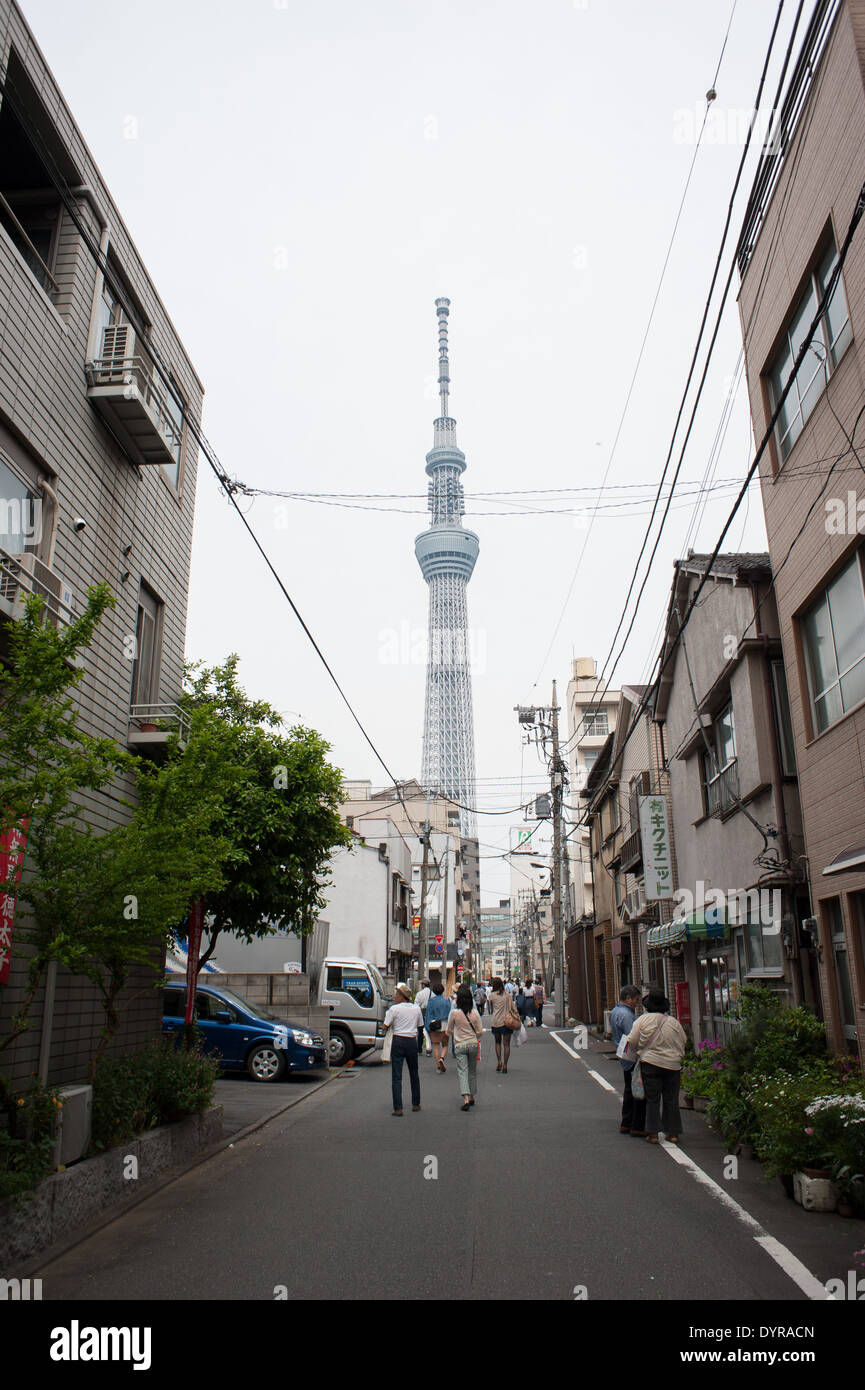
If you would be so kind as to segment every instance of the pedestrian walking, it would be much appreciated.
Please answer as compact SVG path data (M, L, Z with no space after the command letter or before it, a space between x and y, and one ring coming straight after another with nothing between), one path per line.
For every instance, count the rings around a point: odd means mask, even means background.
M543 1008L545 1001L545 992L543 986L539 980L534 984L533 995L535 1014L535 1022L537 1027L541 1027L543 1023Z
M494 977L491 983L490 1006L492 1017L492 1032L494 1038L497 1062L496 1071L506 1074L509 1060L512 1029L508 1021L512 1016L513 1000L504 983L500 977Z
M463 1101L462 1110L467 1111L474 1105L477 1088L477 1064L480 1038L483 1030L479 1014L475 1007L470 986L463 984L457 990L456 1003L447 1020L447 1033L453 1040L459 1085Z
M474 990L475 1006L482 1020L486 1004L486 989L482 983L478 983Z
M438 981L432 985L432 993L427 1005L426 1014L426 1025L432 1044L434 1060L439 1071L445 1073L444 1057L446 1053L448 1040L447 1031L447 1020L451 1010L451 1002L445 995L444 986Z
M410 1080L412 1111L421 1110L417 1041L417 1030L423 1023L423 1015L417 1005L411 1002L411 988L406 984L400 983L396 986L394 1003L386 1012L384 1024L392 1029L391 1058L393 1116L402 1116L402 1084L403 1062L407 1062Z
M631 1081L636 1059L632 1057L619 1056L623 1077L623 1099L620 1123L620 1133L645 1138L645 1099L639 1100L634 1097L631 1088ZM636 1021L636 1008L640 998L640 991L635 985L625 985L620 992L620 1002L611 1010L610 1025L613 1042L618 1049L621 1039L629 1035Z
M669 1016L670 1003L661 990L649 992L643 1001L646 1012L637 1019L628 1037L629 1054L639 1061L645 1093L645 1117L646 1141L657 1145L659 1131L663 1132L669 1142L678 1143L683 1129L679 1105L681 1066L687 1039L679 1020Z
M430 981L424 978L414 1000L424 1015L431 994ZM424 1042L426 1041L426 1054L431 1055L431 1043L424 1024L418 1029L418 1051L419 1055L424 1049Z

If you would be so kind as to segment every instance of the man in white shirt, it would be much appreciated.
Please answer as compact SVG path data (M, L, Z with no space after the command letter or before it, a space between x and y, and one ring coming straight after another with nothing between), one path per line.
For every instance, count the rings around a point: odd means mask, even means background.
M431 993L430 980L423 979L414 1001L421 1010L425 1018L426 1009ZM420 1054L425 1044L426 1055L431 1055L431 1042L426 1029L422 1028L418 1033L418 1053Z
M424 1027L424 1017L417 1004L411 1002L411 990L407 984L400 983L396 986L394 1003L387 1011L384 1019L385 1027L392 1029L391 1059L393 1115L402 1117L402 1083L403 1061L407 1061L411 1088L412 1110L417 1111L421 1110L418 1062L417 1030Z

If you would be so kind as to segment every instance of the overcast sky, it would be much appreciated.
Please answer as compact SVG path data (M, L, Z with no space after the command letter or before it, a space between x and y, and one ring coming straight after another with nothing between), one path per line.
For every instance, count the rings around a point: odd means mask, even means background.
M480 557L467 594L473 648L478 804L493 809L519 806L543 774L535 749L522 750L513 705L549 702L553 677L563 701L573 656L606 657L647 519L645 501L663 468L741 151L739 112L751 110L777 0L738 0L718 80L709 142L701 146L652 328L595 523L561 512L595 497L560 490L597 487L606 470L723 44L733 0L365 0L148 0L146 6L96 0L22 0L24 11L206 388L204 428L229 473L260 489L389 495L368 510L302 501L245 501L251 521L388 767L400 779L420 775L425 673L421 649L429 596L414 557L414 536L426 526L424 461L437 411L435 297L450 297L451 406L466 459L467 524L480 536ZM213 663L237 650L246 689L322 732L347 777L387 781L205 463L199 479L188 633L188 655ZM615 685L644 680L655 657L675 559L686 547L711 551L733 500L730 490L715 494L689 542L694 503L685 491L672 510ZM731 303L681 478L697 483L706 472L740 346L736 303ZM744 386L734 405L714 477L741 480L752 452ZM734 523L726 549L766 548L757 492ZM500 853L516 815L481 818L482 855ZM492 857L483 864L484 903L508 893L507 864ZM766 94L770 105L792 17L785 14ZM488 494L521 489L533 494L496 500ZM571 599L552 639L582 552Z

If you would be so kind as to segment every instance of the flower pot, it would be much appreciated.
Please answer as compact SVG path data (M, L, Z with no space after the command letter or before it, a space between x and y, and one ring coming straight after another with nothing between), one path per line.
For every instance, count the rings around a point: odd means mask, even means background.
M794 1175L794 1188L795 1200L806 1210L820 1212L834 1212L837 1206L839 1193L828 1177L810 1177L807 1170L799 1170ZM822 1172L827 1170L810 1170Z
M695 1112L704 1113L708 1110L709 1102L709 1097L694 1095L692 1098L692 1107Z
M684 1108L689 1109L693 1109L693 1096L689 1093L682 1092L680 1095L680 1105Z
M784 1174L779 1176L779 1180L787 1197L794 1201L794 1180L792 1174Z
M831 1178L831 1170L826 1168L816 1167L803 1167L801 1171L810 1179L827 1180Z

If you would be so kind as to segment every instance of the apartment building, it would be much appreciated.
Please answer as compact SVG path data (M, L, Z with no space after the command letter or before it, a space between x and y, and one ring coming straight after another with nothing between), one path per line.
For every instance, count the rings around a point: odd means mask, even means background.
M104 580L116 596L116 607L105 615L84 658L84 675L75 697L84 731L158 754L181 687L197 457L195 434L201 413L203 388L77 126L17 5L0 0L0 499L0 625L18 620L25 592L45 595L48 621L60 625L79 611L89 586ZM83 1079L104 1020L98 998L90 983L61 974L53 984L53 1009L38 997L32 1027L12 1050L10 1076L13 1081L41 1073L51 1084ZM115 1049L127 1049L159 1034L161 1005L148 971L135 970L123 1003ZM81 798L81 814L99 829L122 821L132 785L127 781ZM15 1012L26 976L26 962L13 952L8 982L0 988L0 1031ZM20 517L37 518L39 525L21 526Z
M661 985L673 1001L676 983L684 979L681 963L663 957L653 930L672 918L672 897L675 881L675 851L669 813L669 782L658 725L652 719L650 687L624 685L620 692L614 730L608 737L590 773L583 796L589 831L595 894L594 920L578 923L565 942L573 1006L590 1023L603 1024L604 1014L613 1007L624 984Z
M568 741L567 756L572 806L581 807L580 796L607 737L616 728L616 713L621 691L615 688L605 688L606 682L598 679L597 664L591 657L574 659L567 691ZM594 909L592 868L587 826L577 827L582 811L571 810L565 815L570 827L567 842L573 902L572 921L592 915Z
M803 1003L820 1013L819 975L811 935L800 925L810 914L795 759L778 620L768 554L721 554L712 563L709 580L684 630L679 628L712 557L692 553L675 564L653 710L669 772L670 804L679 893L674 920L649 929L648 941L686 982L678 1000L680 1021L691 1024L695 1040L727 1040L734 1025L730 1017L745 984L768 985L789 1008Z
M825 305L760 462L760 478L788 692L812 906L805 921L818 959L822 1007L831 1046L857 1052L865 1023L865 573L863 464L861 422L865 401L861 339L865 323L865 221L854 228L830 301ZM859 0L825 0L817 5L777 123L772 149L766 152L738 250L741 283L739 305L754 434L759 443L767 432L838 263L862 196L865 135L865 5Z

